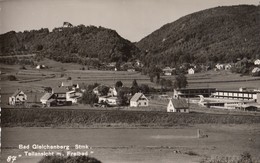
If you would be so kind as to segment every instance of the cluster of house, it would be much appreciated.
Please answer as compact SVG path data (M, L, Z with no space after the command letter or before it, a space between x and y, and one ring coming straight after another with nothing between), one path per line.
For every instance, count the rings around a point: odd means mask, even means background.
M140 60L134 60L136 61L122 63L121 65L117 66L117 63L115 62L111 62L105 65L106 69L117 71L120 69L121 70L131 72L137 71L135 70L141 68L144 66L143 63L142 64Z
M82 97L82 93L79 91L75 91L79 89L79 85L77 84L73 84L72 81L65 81L67 82L62 82L60 86L58 87L53 88L51 92L48 92L43 95L40 99L41 103L45 106L49 107L53 106L57 106L72 105L73 103L77 103L80 98ZM101 96L101 92L100 94L98 87L101 87L99 86L95 87L92 92L98 96L98 103L101 104L105 103L109 105L110 106L117 106L121 105L121 101L118 97L118 94L116 89L112 87L111 86L106 96ZM167 108L167 112L178 112L189 113L189 107L187 101L184 99L175 99L166 97L170 100L169 101ZM130 99L129 106L132 107L145 107L149 106L149 100L144 94L139 92L140 93L135 93ZM9 104L12 105L17 105L25 103L27 100L27 95L21 90L17 90L13 95L9 97Z

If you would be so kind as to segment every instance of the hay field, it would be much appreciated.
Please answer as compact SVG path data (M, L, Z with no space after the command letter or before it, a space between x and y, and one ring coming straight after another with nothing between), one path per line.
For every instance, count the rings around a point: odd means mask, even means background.
M40 157L25 157L22 153L26 150L18 150L18 144L30 145L34 144L63 145L69 145L71 151L85 151L83 150L75 150L75 145L78 144L84 145L86 144L91 147L94 153L89 155L107 163L117 163L121 162L128 163L155 163L159 162L170 163L174 162L183 163L197 163L206 158L212 158L221 156L238 158L240 154L246 151L252 155L253 160L259 161L260 132L259 125L255 124L256 125L206 125L180 126L172 128L164 129L155 128L151 129L139 128L126 129L100 128L79 129L65 128L3 128L2 141L2 155L1 160L5 161L8 155L17 155L22 154L22 157L18 158L16 162L19 163L35 163L42 158ZM206 138L196 138L197 129L199 129L209 136ZM33 150L36 151L43 151L41 150Z

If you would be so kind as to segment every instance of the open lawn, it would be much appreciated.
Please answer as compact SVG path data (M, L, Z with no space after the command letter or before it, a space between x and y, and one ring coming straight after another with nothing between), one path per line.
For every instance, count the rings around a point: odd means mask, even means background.
M258 123L253 125L203 125L181 126L165 129L153 128L155 129L135 128L130 129L96 128L83 129L61 128L2 128L2 154L1 161L5 163L8 155L22 155L17 158L17 163L35 163L41 159L41 157L31 156L25 156L24 151L29 151L18 149L18 144L28 145L30 146L34 144L42 145L67 145L71 148L67 151L88 151L86 150L75 150L75 144L86 145L92 147L90 156L94 157L105 163L131 163L135 162L142 163L155 163L159 162L170 163L191 163L199 162L205 158L214 158L218 156L232 157L237 160L242 152L246 151L250 153L255 161L259 161L260 139L260 132ZM199 129L205 134L209 137L201 138L197 138L197 129ZM30 149L28 150L38 152L49 151L63 151L66 156L67 150L36 150Z

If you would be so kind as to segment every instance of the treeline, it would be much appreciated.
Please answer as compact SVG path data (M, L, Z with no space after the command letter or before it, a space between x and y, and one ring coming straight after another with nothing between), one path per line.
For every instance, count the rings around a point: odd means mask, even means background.
M260 23L260 6L238 5L240 6L218 7L187 15L172 23L167 24L146 37L136 44L143 52L142 59L145 65L148 65L152 63L158 65L166 65L174 67L184 63L201 63L205 64L228 63L236 62L238 58L242 59L244 58L255 59L260 57L260 27L259 29Z

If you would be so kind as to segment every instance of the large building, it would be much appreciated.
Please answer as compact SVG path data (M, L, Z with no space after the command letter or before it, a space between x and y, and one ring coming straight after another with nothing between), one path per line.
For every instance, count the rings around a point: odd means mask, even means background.
M255 100L256 102L257 98L257 92L241 91L237 91L221 90L217 90L216 92L212 93L212 96L215 98L221 98L230 99L247 100Z
M216 92L216 88L184 88L180 89L175 89L174 92L173 97L176 99L180 97L181 98L186 98L199 97L197 96L201 95L205 97L210 97L212 93Z

